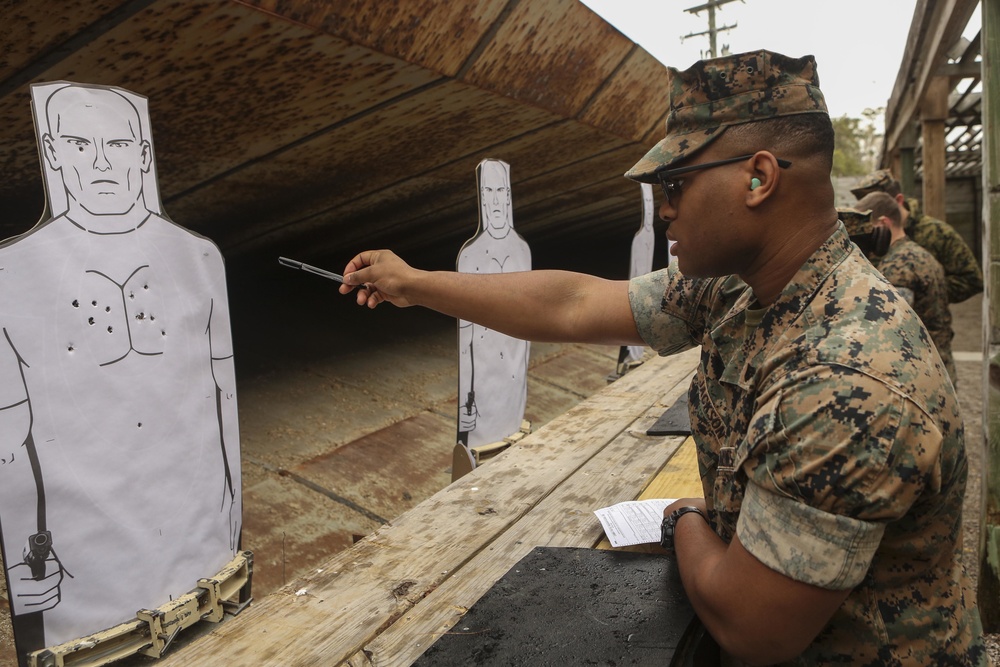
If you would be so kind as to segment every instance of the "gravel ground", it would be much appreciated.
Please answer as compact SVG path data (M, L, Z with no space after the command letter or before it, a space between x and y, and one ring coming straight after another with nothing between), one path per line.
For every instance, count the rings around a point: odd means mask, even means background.
M964 511L963 554L967 571L975 588L979 572L978 553L983 460L985 446L983 422L983 361L971 355L963 355L962 352L982 352L982 299L981 295L951 307L953 318L953 328L956 334L953 344L959 376L958 393L966 429L966 438L969 463L969 474ZM1000 667L1000 634L986 634L989 655L993 666Z

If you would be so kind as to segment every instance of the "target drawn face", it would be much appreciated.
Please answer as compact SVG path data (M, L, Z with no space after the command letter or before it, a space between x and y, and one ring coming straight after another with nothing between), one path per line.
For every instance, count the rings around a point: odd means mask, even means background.
M121 95L109 90L87 90L69 86L58 91L49 98L47 112L49 131L43 138L44 153L52 168L62 172L63 182L72 207L79 207L93 215L124 214L141 202L142 176L151 166L150 144L141 137L138 111Z
M504 238L512 228L511 213L510 207L511 201L509 178L505 165L498 161L487 161L482 164L481 175L480 195L482 210L482 217L484 229L494 238Z

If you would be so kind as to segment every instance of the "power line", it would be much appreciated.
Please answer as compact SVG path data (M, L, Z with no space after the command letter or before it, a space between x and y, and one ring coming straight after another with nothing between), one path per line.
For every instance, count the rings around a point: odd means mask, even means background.
M718 57L717 44L717 36L719 32L727 31L737 27L737 23L720 27L716 27L716 9L735 0L709 0L704 4L683 10L689 13L697 15L702 11L707 10L709 26L708 30L689 34L681 37L681 42L688 38L705 35L709 35L710 47L707 56L713 58ZM728 45L723 45L723 55L728 54ZM702 53L703 57L707 54ZM742 2L745 0L738 0Z

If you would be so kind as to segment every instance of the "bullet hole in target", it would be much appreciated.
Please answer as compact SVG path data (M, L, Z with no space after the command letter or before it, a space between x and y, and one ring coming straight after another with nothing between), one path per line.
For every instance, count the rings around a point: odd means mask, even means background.
M113 333L113 328L112 326L108 326L107 328L107 332L110 334Z
M79 306L79 301L77 300L73 300L72 305L74 308L78 308Z

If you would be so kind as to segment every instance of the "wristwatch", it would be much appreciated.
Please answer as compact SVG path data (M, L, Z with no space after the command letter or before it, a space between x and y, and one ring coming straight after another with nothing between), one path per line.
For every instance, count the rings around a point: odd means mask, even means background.
M674 536L676 524L679 518L685 514L690 512L694 512L700 515L707 523L708 519L704 512L700 508L693 506L684 506L677 509L663 519L661 526L661 535L660 546L673 553L674 549Z

